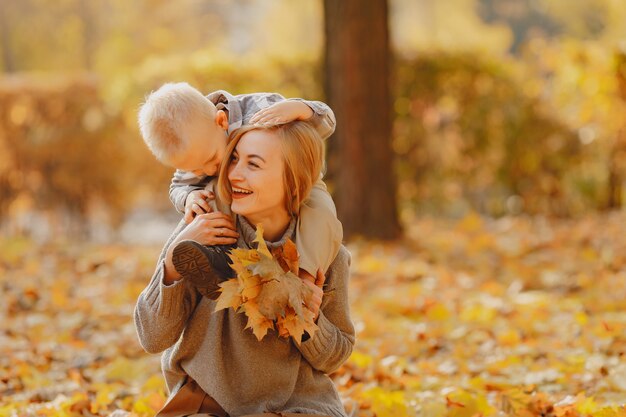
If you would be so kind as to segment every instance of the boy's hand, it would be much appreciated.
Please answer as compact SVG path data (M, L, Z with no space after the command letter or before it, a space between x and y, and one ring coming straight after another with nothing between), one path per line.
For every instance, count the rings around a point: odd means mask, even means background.
M209 191L203 190L196 190L189 193L186 200L185 205L185 209L184 218L185 222L189 224L193 219L196 215L200 214L209 213L212 211L208 203L208 199L214 199L215 197L213 193Z
M302 102L298 101L285 100L274 104L264 109L258 111L250 120L249 124L270 125L276 125L288 123L295 120L306 120L313 116L313 111L309 106Z

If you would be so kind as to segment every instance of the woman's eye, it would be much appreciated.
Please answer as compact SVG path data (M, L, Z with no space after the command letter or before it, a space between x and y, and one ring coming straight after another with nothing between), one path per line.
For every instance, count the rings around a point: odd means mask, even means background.
M256 168L259 168L259 165L253 162L249 162L249 165Z

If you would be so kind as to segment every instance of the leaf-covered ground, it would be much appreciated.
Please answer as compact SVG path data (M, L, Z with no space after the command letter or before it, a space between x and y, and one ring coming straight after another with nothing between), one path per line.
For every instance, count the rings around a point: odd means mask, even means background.
M527 218L484 220L472 215L460 221L422 220L409 227L407 240L389 245L355 241L349 247L353 253L352 310L358 333L357 347L346 365L333 375L347 406L356 415L386 417L419 416L482 417L493 416L626 416L626 296L626 215L607 214L570 221ZM150 275L160 248L74 244L38 245L34 242L6 238L0 242L0 283L2 290L0 333L0 416L104 416L121 409L138 416L152 416L165 399L158 357L143 353L137 342L131 316L135 300Z

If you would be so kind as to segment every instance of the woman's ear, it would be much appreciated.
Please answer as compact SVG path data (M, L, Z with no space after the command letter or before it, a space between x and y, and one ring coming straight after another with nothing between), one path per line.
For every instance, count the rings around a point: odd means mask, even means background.
M223 110L218 110L216 111L215 120L216 124L221 128L225 130L227 130L229 125L228 121L228 117L225 111Z

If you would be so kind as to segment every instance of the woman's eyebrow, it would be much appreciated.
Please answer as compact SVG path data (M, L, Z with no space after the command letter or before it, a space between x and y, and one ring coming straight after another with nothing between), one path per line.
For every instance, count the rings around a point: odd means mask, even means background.
M265 164L266 162L266 160L260 156L256 154L252 154L248 155L248 158L257 158L264 162Z

